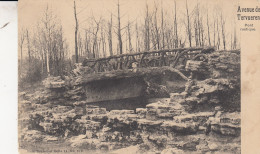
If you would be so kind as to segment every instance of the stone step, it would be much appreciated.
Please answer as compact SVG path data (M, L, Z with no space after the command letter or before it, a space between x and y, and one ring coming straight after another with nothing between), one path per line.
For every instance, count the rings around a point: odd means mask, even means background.
M106 114L107 113L106 108L98 108L100 107L96 108L92 108L86 107L86 114Z
M138 125L153 126L151 127L155 126L159 126L164 122L162 121L158 121L160 120L156 121L144 119L138 119L137 121Z
M183 93L170 93L170 97L172 102L173 102L184 99L187 97L187 93L185 92L181 92Z
M223 113L220 111L218 111L215 116L216 117L210 117L209 120L212 124L216 124L221 123L225 124L226 122L226 124L239 125L241 124L241 120L240 115L238 112L228 113Z
M235 125L231 124L216 123L212 123L214 124L211 124L211 131L212 131L219 134L231 136L239 136L241 131L241 130L240 126Z
M202 121L207 121L209 117L210 117L214 116L215 112L198 112L200 113L186 114L187 115L174 116L173 119L177 122L184 122L191 121L195 122Z
M176 133L179 133L187 135L188 134L193 134L197 132L199 127L199 125L193 122L194 123L188 122L190 123L178 123L174 121L164 121L162 125L160 126L163 128L167 131L172 131Z
M185 109L182 104L169 102L165 103L160 102L162 101L157 101L157 102L149 104L146 107L146 112L145 116L141 116L143 117L147 117L145 118L149 120L166 119L171 119L175 116L177 116L185 113ZM136 111L140 112L139 110Z
M136 108L136 113L139 119L140 118L146 118L147 108Z
M118 114L122 115L123 114L134 114L135 113L134 110L112 110L108 113L111 115L114 114L114 115Z

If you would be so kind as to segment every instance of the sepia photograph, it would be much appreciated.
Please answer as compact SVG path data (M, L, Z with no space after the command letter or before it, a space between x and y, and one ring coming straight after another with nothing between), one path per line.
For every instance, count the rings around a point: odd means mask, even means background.
M101 153L122 154L135 154L152 153L161 154L206 153L237 154L241 153L241 31L238 21L247 18L240 12L245 12L237 0L226 1L222 0L215 1L211 0L55 0L19 0L18 5L18 131L19 153L24 154L37 153L82 153L97 154ZM249 24L247 31L251 30Z

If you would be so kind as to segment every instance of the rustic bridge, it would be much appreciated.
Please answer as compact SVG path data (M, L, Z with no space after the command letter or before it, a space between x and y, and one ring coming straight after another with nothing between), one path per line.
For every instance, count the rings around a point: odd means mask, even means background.
M185 48L171 49L159 50L142 52L130 54L124 54L112 56L104 58L94 59L87 59L83 61L83 66L87 66L91 68L92 69L91 73L102 72L106 72L116 70L124 70L129 69L134 67L139 68L155 67L170 66L173 68L176 68L185 66L187 60L195 59L201 57L205 57L205 54L214 51L214 48L210 47L206 48Z
M214 48L211 47L207 48L189 48L171 49L159 50L143 52L128 54L116 55L104 58L94 59L87 59L83 61L82 65L78 66L79 69L75 69L74 74L79 75L76 78L76 85L83 85L85 92L85 102L98 102L115 100L119 100L129 98L134 98L138 97L143 96L146 89L149 84L147 82L147 78L155 77L162 78L166 76L162 75L169 71L174 76L180 76L177 78L182 78L182 80L188 80L187 76L182 73L185 72L186 61L191 60L207 60L206 54L214 51ZM179 82L177 79L175 82Z
M170 49L142 52L130 54L125 54L96 59L87 59L82 62L82 64L76 64L76 69L74 69L72 74L73 76L71 80L69 80L69 84L72 89L83 89L84 97L83 96L84 101L89 103L96 102L103 102L133 98L137 98L145 95L148 87L152 87L157 90L156 85L162 85L162 80L170 80L175 83L179 83L181 78L183 84L183 81L188 80L189 71L187 71L185 67L188 60L192 60L196 62L197 58L200 61L207 61L207 53L213 52L214 48L210 47L208 48L190 48ZM60 82L56 82L57 87L62 87L57 83L66 84L65 80ZM55 84L48 84L49 88L55 88Z

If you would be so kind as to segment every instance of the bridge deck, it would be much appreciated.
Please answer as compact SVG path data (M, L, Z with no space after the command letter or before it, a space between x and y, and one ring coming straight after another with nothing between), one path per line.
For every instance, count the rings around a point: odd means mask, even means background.
M135 63L136 67L140 68L153 67L172 66L170 67L176 68L176 66L180 64L185 65L186 60L193 59L196 55L201 54L208 53L214 51L214 48L210 47L206 48L186 48L172 49L158 50L152 51L142 52L131 54L125 54L112 56L103 58L95 59L87 59L82 62L83 66L87 66L91 68L93 70L89 73L108 72L116 70L128 70L128 69L133 67L133 63Z
M189 79L178 70L169 66L162 66L164 67L159 67L141 68L134 69L120 70L116 70L108 72L100 72L92 74L88 74L82 75L81 81L76 83L78 84L82 84L97 81L109 79L118 79L123 78L138 77L146 75L157 75L161 74L165 72L170 72L175 73L179 75L185 80L187 80Z

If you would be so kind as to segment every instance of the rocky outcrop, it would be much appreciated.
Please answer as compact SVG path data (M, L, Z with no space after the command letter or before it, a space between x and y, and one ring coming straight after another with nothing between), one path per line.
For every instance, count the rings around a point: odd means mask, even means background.
M134 146L135 152L143 153L147 152L160 153L205 153L209 152L230 153L240 153L240 134L241 130L240 109L240 88L239 76L232 76L232 69L237 71L239 63L237 58L238 54L234 53L211 53L207 60L203 59L195 59L187 64L186 69L195 73L200 72L209 75L207 79L200 80L188 79L183 92L168 93L169 98L164 98L158 99L142 108L137 108L134 110L114 110L108 111L104 108L94 105L90 105L83 99L84 91L81 86L63 87L61 83L53 84L47 84L52 91L45 90L31 94L37 97L32 98L29 94L24 93L19 95L25 100L20 102L20 106L27 109L29 116L19 119L23 124L24 130L21 136L22 140L30 142L52 142L64 140L68 141L70 146L74 148L82 148L90 150L121 151L117 149L120 149ZM222 54L233 57L224 58Z
M227 112L223 110L222 102L223 98L217 97L219 93L227 93L233 90L234 86L232 82L228 79L208 79L206 80L189 82L186 86L186 91L179 93L171 93L169 98L161 99L153 103L146 105L146 108L138 108L135 110L114 110L108 111L104 108L88 104L83 101L75 101L72 106L56 105L49 109L48 104L41 104L37 108L35 112L30 115L28 130L35 130L35 138L31 140L47 141L55 140L58 138L70 138L71 147L86 147L90 149L101 149L114 150L138 144L138 149L141 151L145 149L153 150L160 149L165 153L172 151L184 152L191 151L198 151L202 152L217 151L221 150L221 145L211 143L207 136L229 136L229 138L236 138L240 136L240 112ZM199 137L190 139L186 138L193 135ZM24 105L30 106L28 101L24 101ZM30 139L28 135L24 137Z
M236 79L240 80L240 51L236 50L232 51L221 51L213 52L213 53L209 55L209 63L211 70L211 77L214 78L221 78Z

